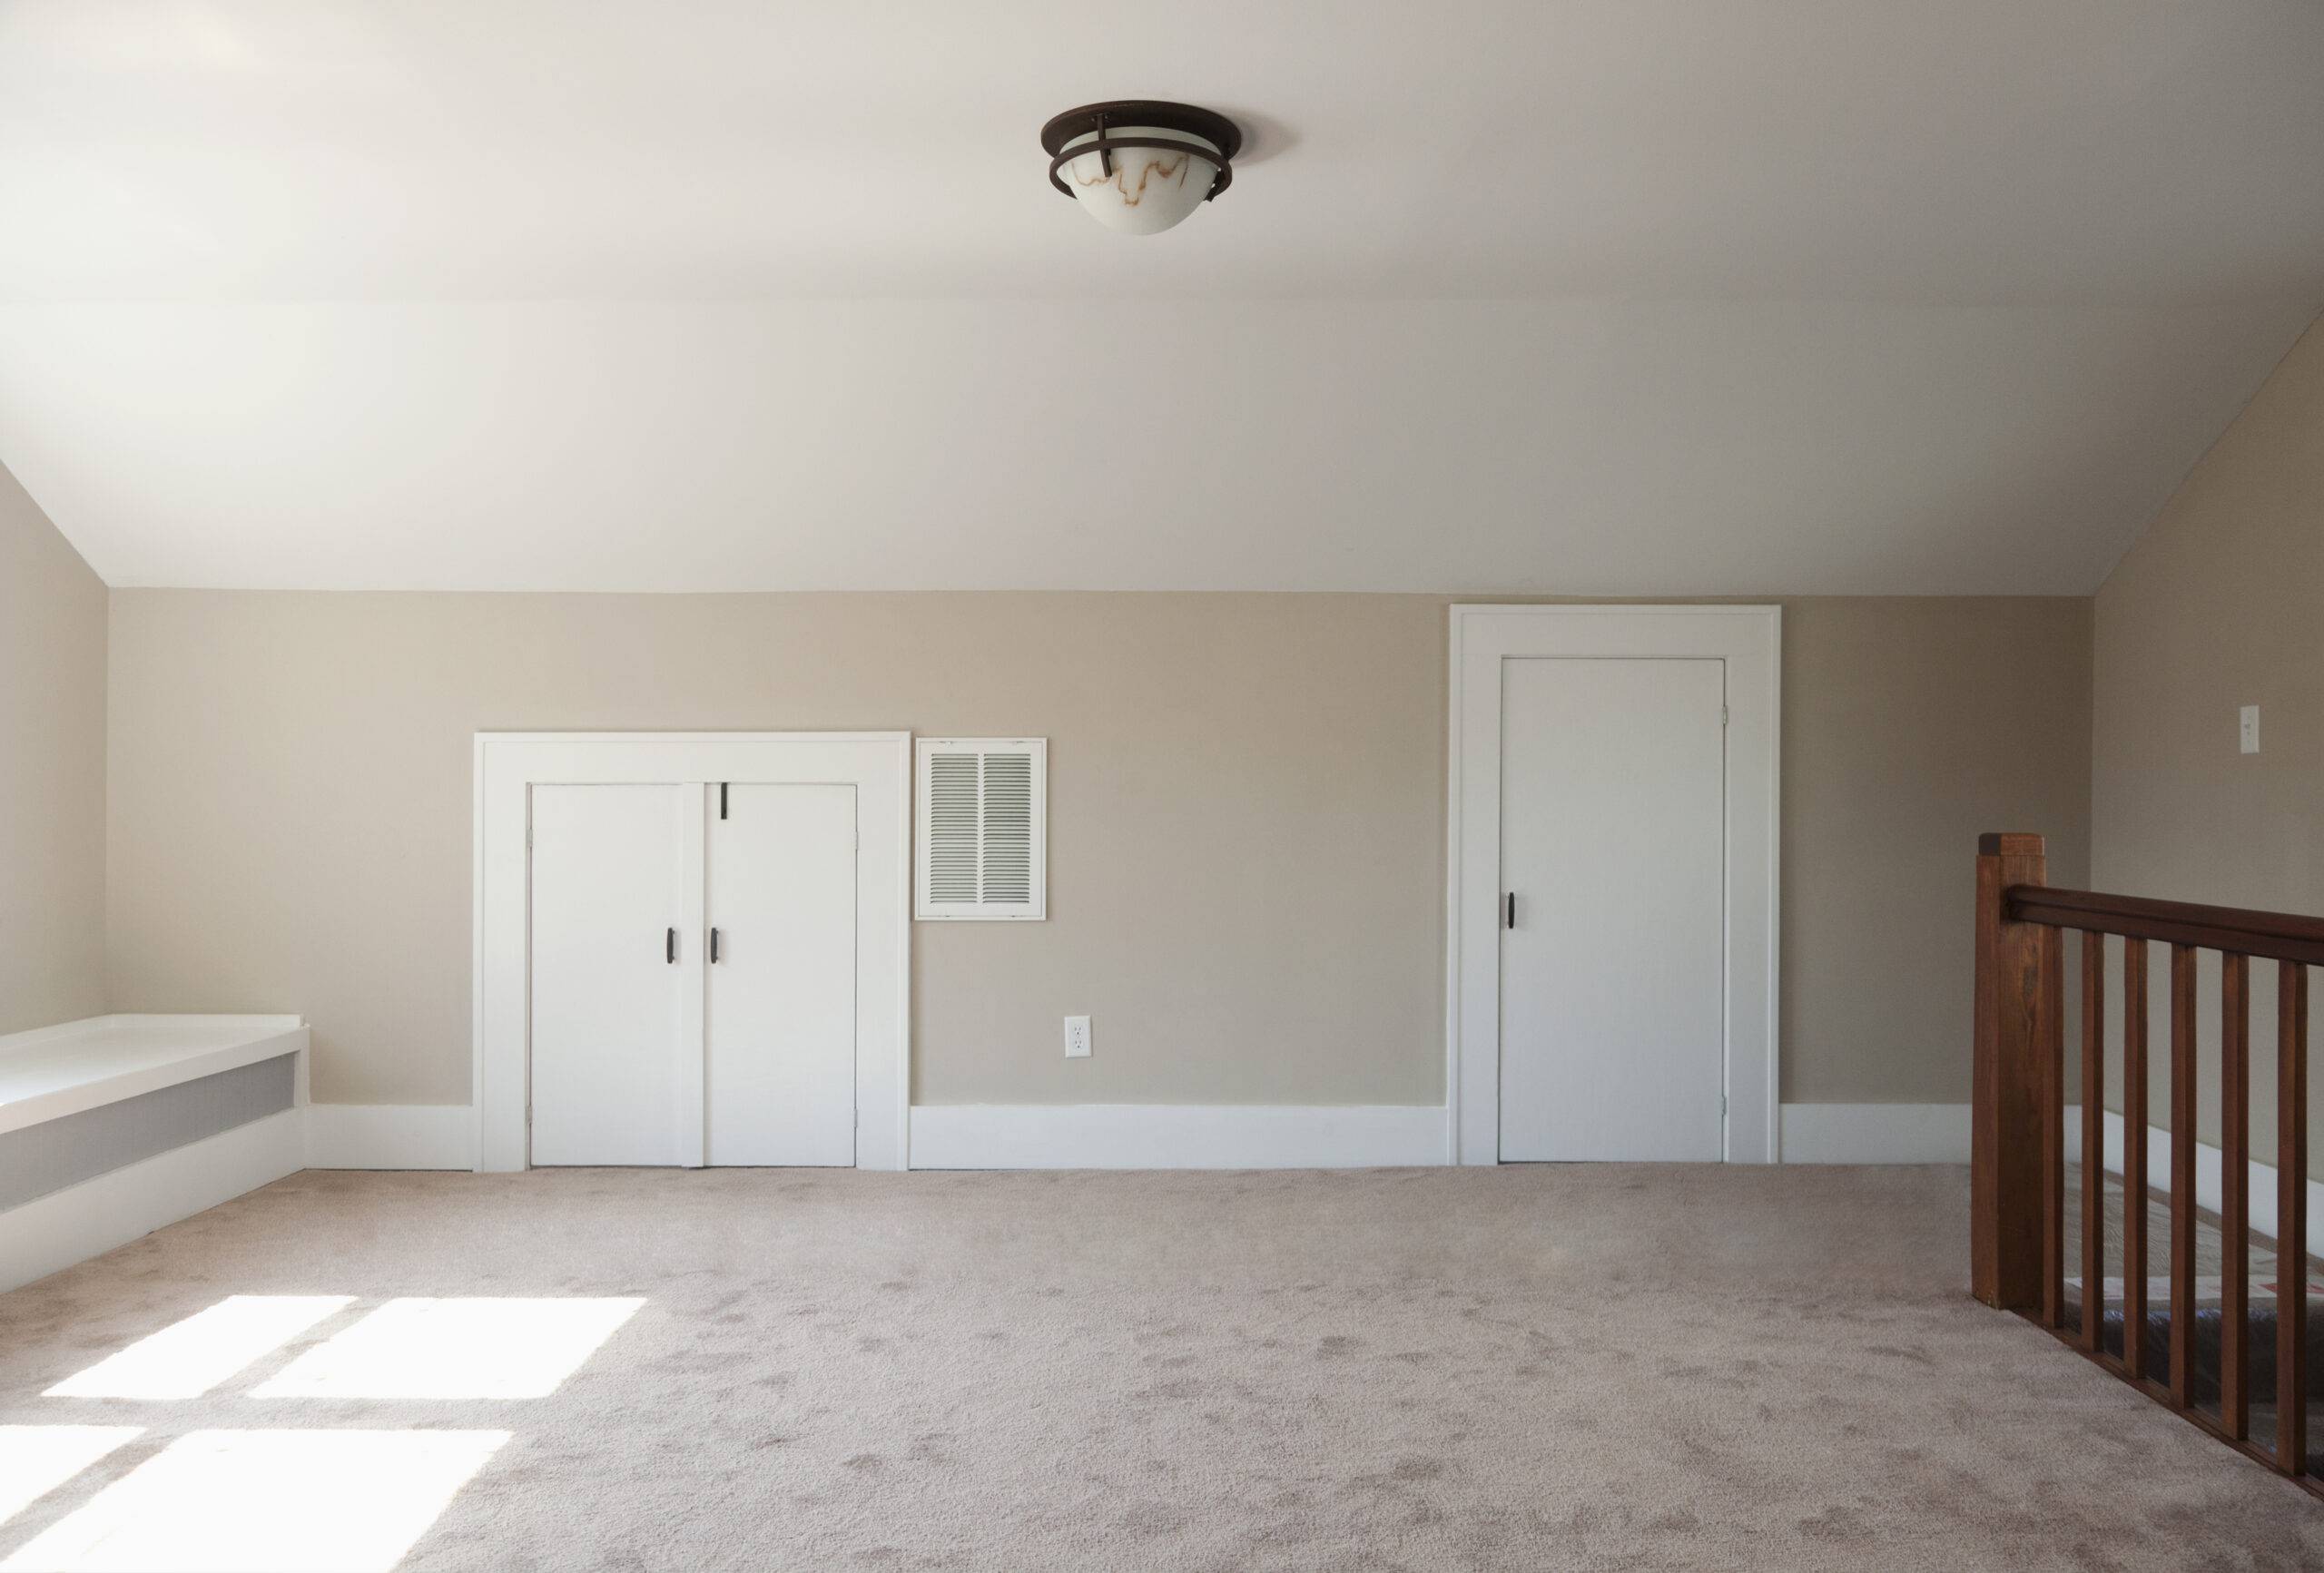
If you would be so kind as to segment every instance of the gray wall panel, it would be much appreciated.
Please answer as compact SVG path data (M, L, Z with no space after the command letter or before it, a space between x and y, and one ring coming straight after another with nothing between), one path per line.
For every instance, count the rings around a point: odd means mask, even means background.
M0 1135L0 1210L10 1208L155 1155L294 1107L296 1056L293 1052Z

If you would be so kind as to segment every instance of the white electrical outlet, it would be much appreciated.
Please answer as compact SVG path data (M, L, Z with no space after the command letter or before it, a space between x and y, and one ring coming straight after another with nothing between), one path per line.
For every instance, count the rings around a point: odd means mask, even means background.
M1091 1053L1091 1018L1086 1016L1069 1016L1064 1018L1064 1053L1067 1057L1088 1057Z
M2257 754L2260 751L2260 710L2258 705L2244 705L2240 709L2240 749L2243 754Z

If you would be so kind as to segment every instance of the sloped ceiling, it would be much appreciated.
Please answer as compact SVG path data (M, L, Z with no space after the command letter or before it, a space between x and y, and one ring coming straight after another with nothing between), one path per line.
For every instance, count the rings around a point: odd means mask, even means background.
M19 5L0 8L0 457L110 583L371 588L1348 588L1625 594L2088 592L2324 300L2324 9L2306 5L1647 3L1177 5L1127 35L1084 5L496 4ZM1045 187L1035 131L1070 103L1147 93L1214 104L1252 128L1234 191L1162 238L1109 236Z

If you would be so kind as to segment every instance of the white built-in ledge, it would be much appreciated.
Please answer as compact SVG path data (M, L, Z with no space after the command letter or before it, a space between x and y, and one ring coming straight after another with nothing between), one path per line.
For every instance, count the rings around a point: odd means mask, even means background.
M309 1029L293 1015L110 1015L0 1037L0 1135L306 1048Z
M0 1207L0 1292L29 1283L288 1175L303 1167L308 1029L298 1017L286 1015L113 1015L0 1037L0 1137L16 1168L0 1173L19 1182L0 1193L25 1197ZM192 1122L137 1119L107 1134L76 1128L62 1142L41 1127L179 1086L286 1057L294 1056L288 1089L275 1080L267 1097L239 1112L192 1103L205 1116ZM114 1166L96 1167L93 1161L110 1157ZM231 1122L205 1130L211 1117Z

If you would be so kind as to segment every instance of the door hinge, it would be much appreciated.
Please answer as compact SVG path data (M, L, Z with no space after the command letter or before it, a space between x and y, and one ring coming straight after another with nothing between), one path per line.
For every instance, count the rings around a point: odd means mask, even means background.
M1723 730L1729 724L1729 708L1723 703L1721 712L1721 722Z
M722 782L720 785L719 817L722 821L728 818L728 792L729 783Z

